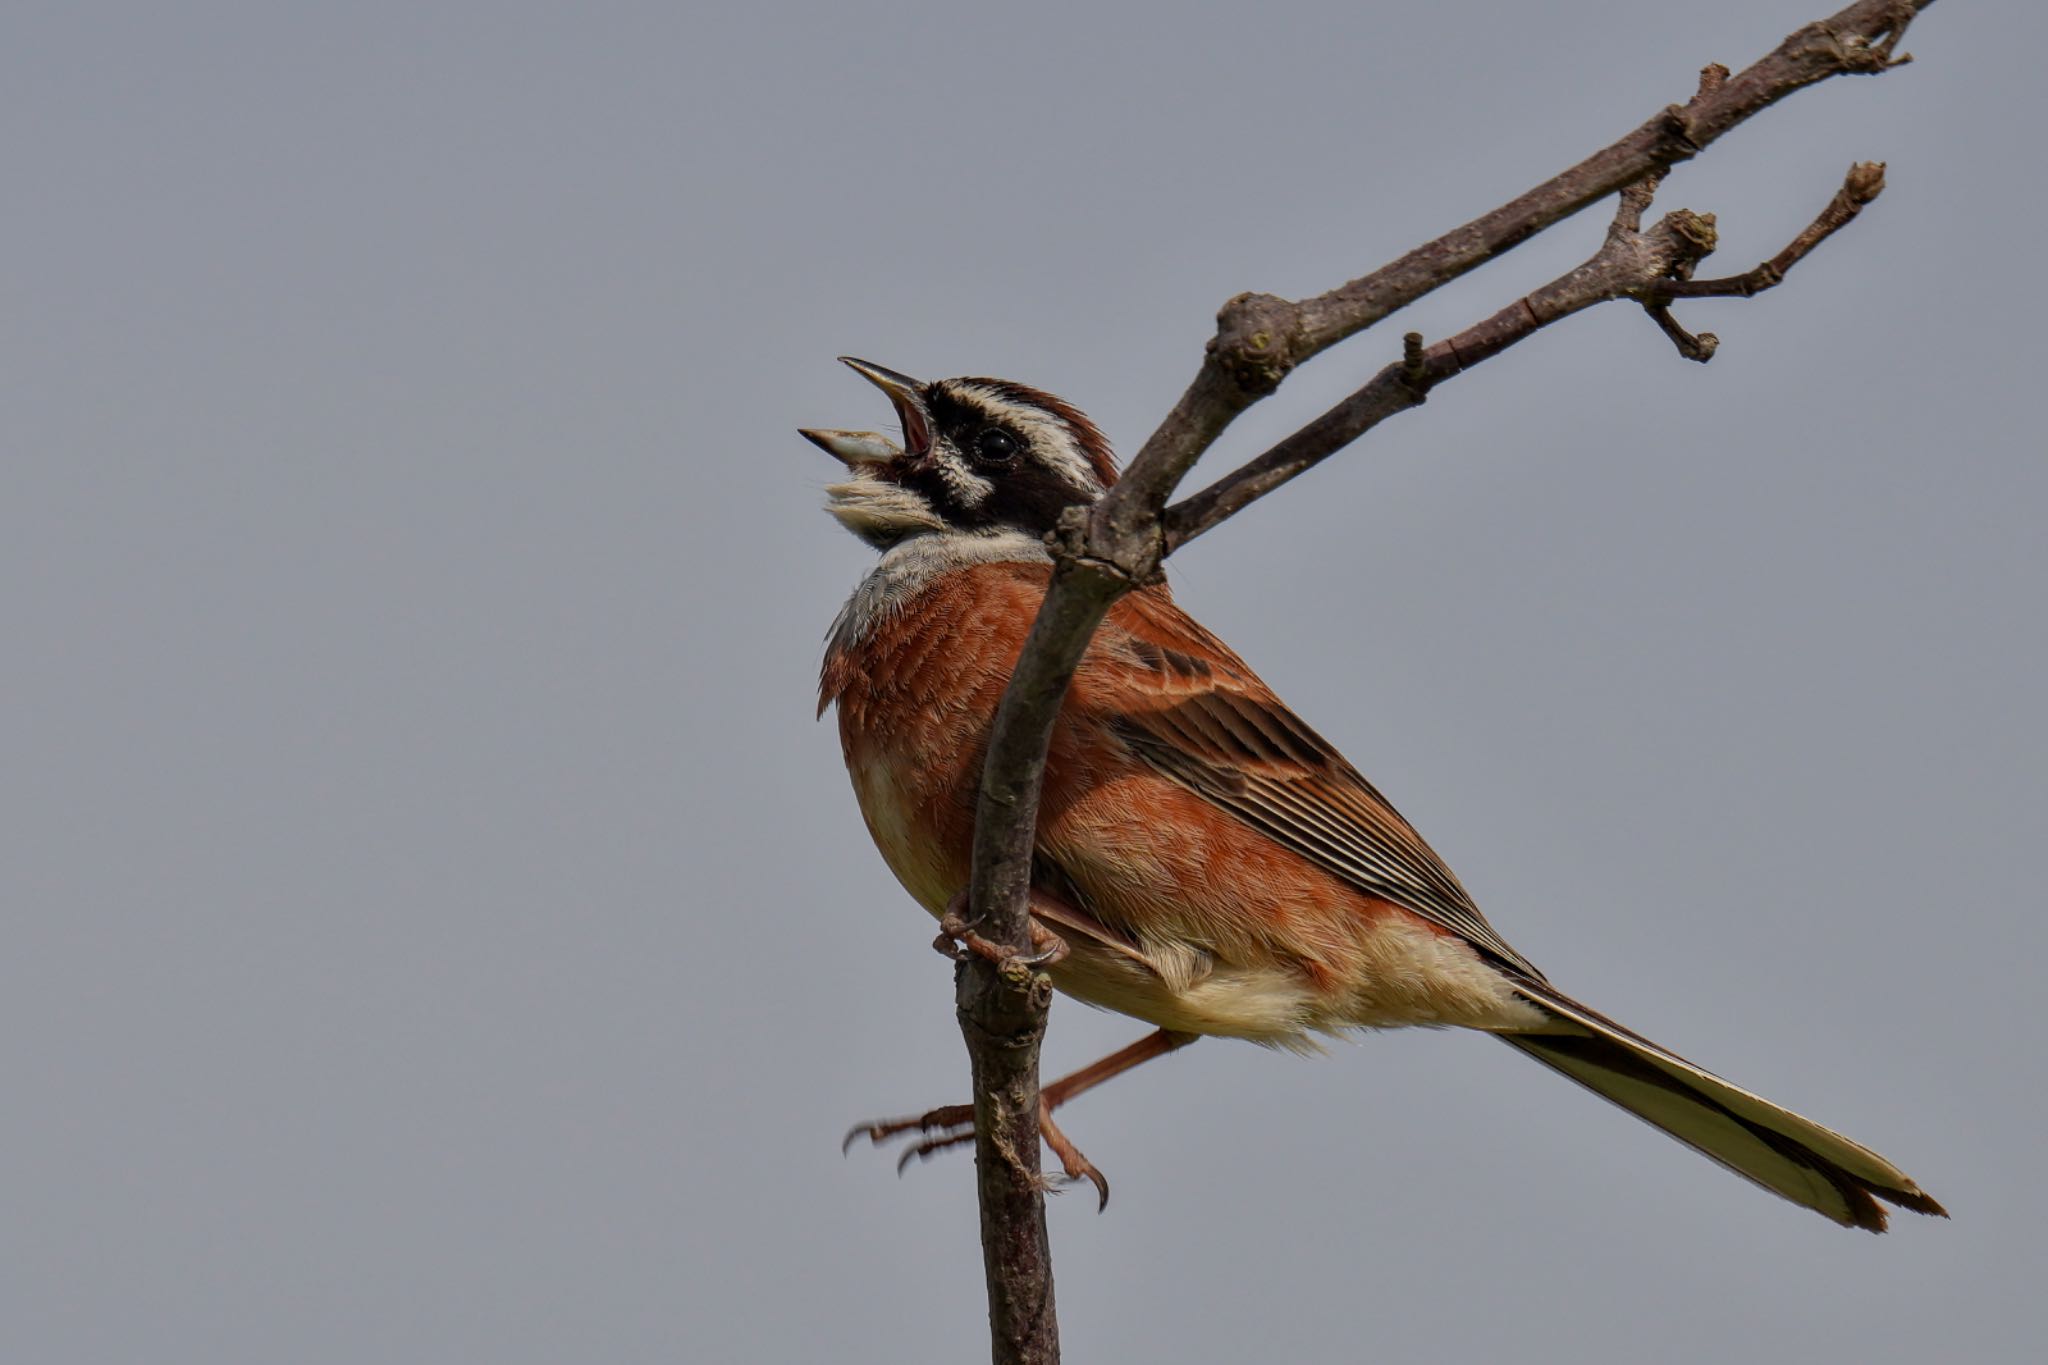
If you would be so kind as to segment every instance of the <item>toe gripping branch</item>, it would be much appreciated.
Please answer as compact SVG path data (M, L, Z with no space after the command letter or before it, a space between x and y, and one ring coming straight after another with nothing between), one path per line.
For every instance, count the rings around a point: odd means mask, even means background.
M933 949L956 963L979 957L1001 969L1010 963L1027 970L1058 964L1068 956L1069 948L1066 942L1034 919L1029 922L1033 950L1027 954L1011 946L994 942L980 935L962 913L966 906L966 894L965 890L956 896L940 919L940 931L933 941Z

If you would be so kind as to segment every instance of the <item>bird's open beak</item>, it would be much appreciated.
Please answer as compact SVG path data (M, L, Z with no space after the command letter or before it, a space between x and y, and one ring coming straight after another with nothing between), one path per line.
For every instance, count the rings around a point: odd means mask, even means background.
M903 429L903 452L914 459L924 456L931 448L931 419L922 396L923 385L918 381L898 372L856 358L841 356L841 361L884 392L895 408Z
M894 440L880 433L830 429L799 429L799 434L839 460L851 469L867 466L891 464L904 453Z

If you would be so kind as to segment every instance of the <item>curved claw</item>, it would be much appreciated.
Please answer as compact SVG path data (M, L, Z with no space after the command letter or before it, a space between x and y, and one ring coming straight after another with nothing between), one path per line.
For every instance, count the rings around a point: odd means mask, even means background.
M971 1129L969 1131L927 1140L912 1146L904 1151L897 1164L897 1175L901 1176L913 1159L925 1160L943 1150L973 1141L975 1135Z
M1076 1185L1094 1185L1096 1189L1096 1212L1100 1214L1110 1207L1110 1178L1091 1167L1078 1175L1068 1170L1053 1188L1054 1195L1061 1195ZM901 1176L901 1165L896 1173Z
M1084 1179L1092 1181L1098 1190L1098 1214L1106 1209L1109 1195L1107 1178L1085 1157L1052 1120L1049 1108L1042 1105L1039 1118L1041 1138L1059 1159L1069 1183L1078 1183Z
M1028 967L1034 968L1055 965L1062 961L1069 955L1070 949L1065 940L1057 935L1046 932L1044 945L1035 953L1018 956L1013 959Z

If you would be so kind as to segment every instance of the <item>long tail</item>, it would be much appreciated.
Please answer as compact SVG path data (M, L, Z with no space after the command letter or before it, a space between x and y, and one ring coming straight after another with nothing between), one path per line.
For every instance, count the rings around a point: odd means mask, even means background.
M1497 1034L1501 1039L1763 1188L1847 1226L1883 1232L1888 1218L1878 1198L1920 1213L1946 1217L1944 1208L1884 1158L1847 1138L1716 1077L1541 983L1516 981L1517 991L1554 1018L1555 1026L1542 1032Z

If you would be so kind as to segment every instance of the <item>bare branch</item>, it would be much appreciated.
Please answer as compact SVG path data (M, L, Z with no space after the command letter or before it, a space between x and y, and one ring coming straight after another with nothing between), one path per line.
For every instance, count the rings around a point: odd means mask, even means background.
M1406 335L1403 360L1384 368L1336 406L1217 483L1166 510L1165 544L1168 554L1341 449L1387 418L1423 403L1434 386L1464 372L1553 323L1604 301L1642 297L1671 283L1714 247L1712 218L1681 209L1668 214L1646 232L1637 229L1654 189L1653 181L1626 190L1604 243L1589 260L1463 332L1423 349L1419 333Z
M1857 163L1850 168L1840 189L1813 222L1773 258L1740 275L1709 280L1675 278L1648 288L1641 293L1644 309L1685 358L1705 363L1716 353L1719 342L1714 333L1692 334L1670 312L1670 303L1677 298L1724 297L1752 297L1781 283L1789 270L1827 238L1853 220L1884 189L1884 163Z
M1164 548L1167 555L1339 450L1388 417L1424 402L1430 388L1546 326L1596 303L1623 298L1637 298L1685 358L1705 363L1720 344L1713 333L1690 334L1668 311L1672 298L1749 297L1780 284L1791 267L1856 217L1885 188L1883 163L1856 163L1826 208L1778 255L1741 275L1703 281L1685 278L1716 243L1714 217L1678 210L1645 235L1639 228L1663 175L1659 172L1622 191L1605 243L1592 258L1491 318L1422 352L1419 333L1406 334L1402 363L1384 369L1338 405L1216 484L1166 510Z
M994 1360L1000 1365L1051 1365L1060 1358L1040 1156L1038 1060L1050 999L1050 977L1015 960L998 966L972 956L956 967L956 1010L973 1065L977 1180ZM1022 950L1030 949L1028 905L1032 861L1029 854L1052 722L1065 695L1078 654L1124 586L1112 574L1062 574L1067 589L1050 595L1034 623L1007 690L1003 708L1015 707L1024 722L995 725L978 798L969 916L988 940ZM1026 852L1020 860L1006 855L1020 837ZM1070 660L1064 647L1079 641Z
M1869 162L1853 164L1831 202L1797 237L1773 258L1740 275L1709 280L1673 281L1653 292L1660 299L1737 296L1751 297L1781 283L1789 270L1828 237L1852 221L1885 187L1885 164Z
M1666 303L1646 302L1644 306L1649 316L1672 342L1683 358L1703 363L1709 361L1718 350L1719 340L1715 333L1703 332L1695 335L1682 326L1671 313Z
M1605 196L1696 155L1726 132L1789 94L1833 76L1878 73L1911 59L1890 55L1912 19L1934 0L1859 0L1829 18L1798 29L1766 56L1732 77L1716 64L1703 71L1698 90L1687 104L1667 106L1620 140L1499 208L1348 284L1299 303L1264 294L1242 294L1226 303L1196 379L1134 458L1123 482L1121 505L1163 507L1188 468L1238 414L1274 390L1292 368Z
M1667 173L1664 169L1648 173L1640 180L1623 188L1619 195L1615 215L1609 229L1610 239L1618 234L1639 233L1643 216L1651 205Z
M1044 1214L1045 1181L1039 1170L1039 1056L1052 990L1048 976L1014 960L995 968L976 957L957 968L957 1009L972 1064L978 1199L994 1361L1022 1365L1054 1365L1060 1359L1052 1265Z
M968 917L987 941L1030 951L1028 904L1039 797L1053 724L1090 637L1118 596L1155 579L1165 554L1397 412L1422 402L1431 388L1558 319L1609 298L1637 297L1683 346L1710 350L1711 337L1691 338L1668 317L1670 299L1742 289L1690 279L1692 266L1713 247L1713 220L1679 210L1645 232L1640 220L1663 173L1788 94L1836 75L1878 73L1910 59L1891 54L1910 21L1933 0L1857 0L1828 19L1805 26L1740 74L1709 65L1689 102L1667 107L1615 143L1520 197L1363 277L1307 301L1244 293L1225 304L1194 381L1108 494L1092 507L1070 509L1055 537L1053 580L996 716L979 795ZM1059 1359L1038 1150L1037 1055L1047 1009L1048 978L1020 961L973 958L957 968L957 1006L976 1072L976 1147L995 1359L1001 1365ZM1165 514L1166 504L1192 464L1241 412L1279 386L1292 368L1605 196L1624 191L1607 244L1584 265L1460 334L1426 348L1412 336L1402 356L1348 399L1230 477ZM1864 200L1823 231L1812 229L1763 268L1782 271L1849 218Z

